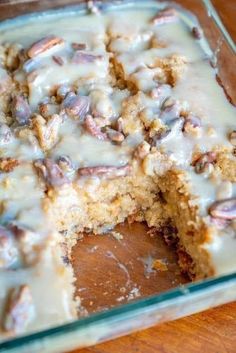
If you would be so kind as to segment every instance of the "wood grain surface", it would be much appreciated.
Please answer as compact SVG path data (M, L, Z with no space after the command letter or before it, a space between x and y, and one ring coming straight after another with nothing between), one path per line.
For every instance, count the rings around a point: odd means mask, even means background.
M178 320L160 325L137 333L95 346L71 352L69 353L163 353L236 353L236 302L229 304ZM220 15L227 29L235 41L236 39L236 0L212 0Z

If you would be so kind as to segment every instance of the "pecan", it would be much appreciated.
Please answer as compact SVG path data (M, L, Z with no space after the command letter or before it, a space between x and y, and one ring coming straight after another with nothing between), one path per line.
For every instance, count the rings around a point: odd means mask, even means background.
M51 35L46 37L45 37L34 43L33 44L29 49L28 51L28 55L31 59L32 58L40 54L57 45L65 43L63 39L53 35Z
M11 109L13 117L15 117L16 121L21 125L24 125L28 123L31 115L31 111L28 102L21 96L15 96L12 101Z
M52 160L48 158L44 159L35 160L34 165L39 174L44 180L48 186L57 187L70 183L69 179L66 177L64 173L58 165L57 163L56 163Z
M53 61L59 65L59 66L63 66L64 64L64 63L63 59L59 56L53 55L52 57Z
M101 55L89 54L85 52L77 51L76 51L73 56L72 59L72 63L77 64L81 64L94 63L94 62L103 60L103 56Z
M183 118L175 118L170 121L166 130L162 130L152 137L152 145L157 145L155 144L160 143L172 137L180 132L181 132L183 125Z
M198 27L194 26L192 29L192 34L195 39L200 40L202 37L202 32Z
M195 172L198 174L200 174L208 170L209 165L213 164L216 162L216 158L217 156L215 152L207 152L203 154L198 158L194 161L192 162L192 166L196 167L195 168Z
M18 166L20 164L19 160L9 157L3 157L1 158L0 159L0 172L3 172L8 173L14 170L14 168Z
M71 45L74 50L85 50L86 48L86 44L84 43L79 43L73 42Z
M100 140L106 140L108 139L107 134L102 132L100 128L99 128L91 115L87 114L84 120L84 125L83 125L86 131L93 136Z
M212 217L227 220L231 220L236 219L236 199L234 196L233 198L225 199L217 201L212 204L209 209L209 213Z
M66 172L71 171L75 168L74 167L72 162L69 156L60 156L57 161L58 164L61 169Z
M120 167L109 166L105 166L89 167L79 168L78 171L79 176L104 176L107 178L113 178L125 176L129 174L131 169L129 165L127 163L127 165Z
M165 123L167 123L175 118L178 118L180 116L180 112L181 110L180 106L178 102L175 102L169 105L164 107L160 114L160 119Z
M221 229L225 229L230 223L230 221L226 219L223 219L211 217L210 220L212 224L216 226L216 228Z
M122 133L111 128L106 128L106 133L109 139L114 142L121 143L124 139L124 135Z
M236 131L234 130L230 132L229 135L229 139L230 143L234 146L236 146Z
M42 116L46 118L55 114L58 112L58 105L50 103L40 103L39 106L39 111Z
M178 19L177 15L177 11L173 8L169 8L162 10L157 13L157 15L156 15L152 18L151 23L155 25L159 25L176 21Z
M62 108L65 109L66 113L70 116L75 117L73 118L78 118L81 120L83 120L85 116L88 112L90 107L90 101L89 97L85 96L79 96L72 92L71 92L66 95L66 96L62 103Z
M3 123L0 123L0 145L3 145L8 143L12 140L13 136L10 129L8 125Z
M15 288L10 292L6 309L3 325L5 330L9 332L15 333L19 333L23 331L32 319L33 318L34 310L32 295L30 289L27 285L22 285Z
M17 262L18 258L18 250L15 243L14 238L9 230L2 226L0 226L0 268L10 268L13 264Z
M37 233L15 221L10 223L9 223L7 227L14 237L15 242L18 250L19 256L20 261L22 266L31 266L37 262L40 256L41 252L40 250L44 247L42 234Z
M40 147L44 150L48 150L52 148L56 142L58 137L59 130L62 122L62 118L58 114L54 114L46 121L42 116L38 115L33 119L33 128L35 133L38 138L39 143Z
M200 118L194 115L190 114L185 118L185 120L183 126L183 131L185 132L190 128L188 127L193 128L198 128L202 126Z

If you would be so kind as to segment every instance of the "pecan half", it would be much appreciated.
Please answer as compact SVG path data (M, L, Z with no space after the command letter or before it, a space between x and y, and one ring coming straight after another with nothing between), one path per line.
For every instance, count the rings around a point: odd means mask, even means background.
M26 285L22 285L15 288L10 292L7 305L4 319L3 324L4 329L9 332L15 333L19 333L23 331L33 318L34 312L34 308L32 296L30 288Z
M63 39L53 35L51 35L46 37L45 37L34 43L33 44L29 49L28 51L28 55L31 59L32 58L46 51L54 46L65 43Z
M202 36L202 32L198 27L194 26L192 29L192 34L195 39L199 40L201 39L203 35Z
M64 65L64 61L63 61L62 57L55 55L53 55L52 58L54 62L60 66L63 66Z
M14 240L14 238L9 230L2 226L0 226L0 268L5 268L3 269L9 268L15 263L18 261L18 250Z
M21 96L17 96L13 98L11 106L11 111L13 116L20 125L24 125L28 123L31 115L31 111L28 102Z
M210 207L209 209L209 213L212 217L227 220L231 220L236 219L236 198L234 197L232 198L226 199L214 202Z
M0 145L3 145L8 143L12 140L13 136L11 131L8 125L3 123L1 124L0 122Z
M14 170L14 168L18 166L20 164L19 160L9 157L3 157L1 158L0 159L0 172L3 172L8 173Z
M87 114L84 120L84 125L83 125L86 131L91 135L95 137L100 140L108 140L107 134L102 132L100 128L99 128L91 115Z
M71 92L66 95L66 96L62 103L62 109L66 109L65 110L68 115L77 119L78 118L81 120L83 120L85 116L88 112L90 108L90 101L89 97L85 96L79 96L72 92Z
M72 59L72 63L77 64L81 64L94 63L94 62L103 60L103 56L101 55L89 54L85 52L80 51L76 51L73 56Z
M159 25L176 21L178 19L177 12L174 8L168 8L158 12L151 20L151 23L155 25Z
M131 169L131 168L128 164L126 165L121 167L107 166L87 167L82 168L78 169L78 172L79 176L104 176L107 178L113 178L125 176L129 174Z
M44 159L35 160L34 165L39 174L44 180L48 186L57 187L70 183L69 179L66 177L64 173L58 165L57 163L56 163L52 160L48 158Z
M207 152L203 154L198 158L194 161L193 160L192 164L195 168L195 172L198 174L204 173L208 168L210 164L214 164L216 162L216 158L217 156L215 152Z

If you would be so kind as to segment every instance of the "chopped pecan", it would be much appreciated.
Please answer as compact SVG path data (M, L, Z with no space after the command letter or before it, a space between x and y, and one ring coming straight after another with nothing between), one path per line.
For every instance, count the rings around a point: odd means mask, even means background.
M167 106L163 107L163 109L160 114L160 119L165 123L167 123L180 116L181 108L178 102L175 102Z
M72 58L72 63L77 64L81 64L94 63L94 62L103 60L103 56L101 55L89 54L85 52L79 51L79 50L75 52Z
M199 28L199 27L194 26L192 29L192 34L195 39L199 40L201 39L203 35L202 36L202 32Z
M22 332L30 322L32 320L34 313L34 308L32 296L30 288L26 285L22 285L15 288L10 292L7 305L3 324L4 328L7 332L18 333Z
M56 142L58 138L58 135L59 131L62 121L62 117L57 114L54 114L46 121L42 116L38 115L33 119L33 128L35 133L38 138L39 143L40 147L44 150L48 150L52 148Z
M39 258L41 253L41 249L44 248L44 240L42 235L22 225L16 221L12 221L14 222L9 223L7 227L9 231L13 234L18 251L19 255L19 260L21 261L21 265L27 266L31 266L37 262Z
M56 163L52 160L48 158L44 159L35 160L34 165L39 174L44 180L48 186L57 187L70 183L69 179L66 177L64 173L58 165L57 163Z
M39 111L41 115L45 118L49 118L47 117L54 115L52 114L57 114L58 110L58 105L51 103L40 103L39 106Z
M33 44L29 49L28 52L28 56L31 58L35 57L53 47L64 43L64 41L63 39L53 35L52 35L45 37L34 43Z
M69 156L60 156L57 161L58 164L61 169L66 172L74 170L74 167L72 162Z
M183 123L183 118L179 117L181 118L175 118L168 122L168 126L166 129L159 132L157 132L157 134L152 137L152 145L154 145L154 146L172 137L176 134L178 134L182 131Z
M93 136L100 140L108 140L107 134L102 132L100 128L99 128L91 115L87 114L84 120L84 125L83 125L86 131Z
M230 132L229 135L229 139L230 143L234 146L236 146L236 131L234 130Z
M86 48L86 44L85 43L81 43L73 42L71 45L74 50L85 50Z
M83 120L85 116L88 112L90 107L90 101L89 97L85 96L76 95L75 93L71 92L69 92L66 96L62 103L62 109L65 109L66 113L70 116L75 117L73 118L78 118L81 120Z
M14 240L14 238L11 233L8 229L2 226L0 226L0 269L3 268L9 268L13 265L18 261L18 250Z
M53 54L52 58L54 62L60 66L63 66L64 65L64 61L63 61L62 57L54 55Z
M8 143L12 140L13 136L10 129L8 125L3 123L0 123L0 145L3 145Z
M200 118L192 114L189 114L185 119L183 126L183 131L186 132L190 129L188 128L198 128L202 126L202 124Z
M152 18L151 23L155 25L159 25L176 21L178 19L177 12L174 8L168 8L160 11Z
M31 115L31 111L28 103L23 97L18 95L19 96L15 96L12 101L11 109L13 116L20 125L24 125L28 123Z
M226 199L214 202L210 207L209 210L209 212L212 217L227 220L232 220L236 219L236 198L234 197L232 198Z
M0 172L8 173L14 170L15 166L16 167L20 164L19 160L9 157L4 157L0 158Z
M111 128L106 128L106 133L109 139L114 142L121 143L124 139L124 135L122 133Z
M104 176L107 178L113 178L125 176L129 174L131 169L131 168L127 163L127 165L119 167L109 166L86 167L78 169L78 172L79 176Z
M195 172L198 174L204 173L208 169L209 165L213 164L216 162L216 158L217 156L215 152L207 152L203 154L198 158L194 161L193 160L192 164L195 168Z

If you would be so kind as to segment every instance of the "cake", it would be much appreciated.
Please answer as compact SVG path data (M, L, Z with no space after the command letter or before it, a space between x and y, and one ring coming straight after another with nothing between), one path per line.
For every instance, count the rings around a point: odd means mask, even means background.
M210 53L201 29L195 20L190 20L183 10L172 8L126 8L120 7L107 12L80 15L71 12L33 18L3 27L0 33L0 202L1 217L0 238L0 310L2 339L15 335L67 322L76 318L79 298L74 298L74 278L70 260L71 249L83 232L107 233L124 220L146 222L153 231L158 230L169 244L175 244L181 270L195 281L236 271L236 222L236 156L235 109L228 101L216 78L216 70L210 66Z

